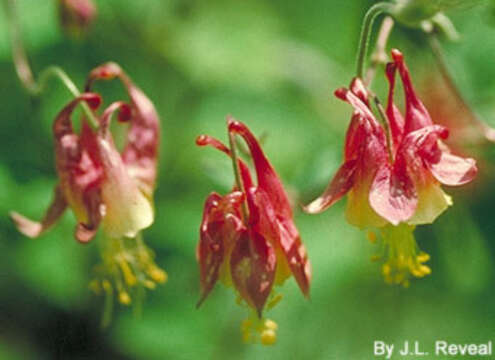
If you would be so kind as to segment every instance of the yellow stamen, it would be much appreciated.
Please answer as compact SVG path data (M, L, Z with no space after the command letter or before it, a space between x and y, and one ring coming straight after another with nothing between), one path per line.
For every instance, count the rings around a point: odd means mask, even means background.
M382 268L382 272L385 277L389 276L391 272L391 267L388 263L384 263L386 264L383 264Z
M97 280L95 279L91 281L88 286L90 290L94 292L96 295L100 295L102 290L102 288L100 282Z
M422 263L429 260L429 255L420 251L413 236L414 226L403 224L396 226L389 225L381 229L381 237L383 241L384 253L382 258L386 260L382 267L382 272L385 282L389 284L400 284L405 287L409 287L409 279L411 275L420 278L430 274L432 269Z
M112 291L112 287L110 282L106 279L102 281L102 287L107 293Z
M128 293L124 291L123 291L119 293L119 302L124 305L129 305L131 303L131 299Z
M127 285L132 287L133 286L137 284L137 279L126 260L120 258L118 262L122 272L125 281Z
M276 334L274 330L268 329L266 330L264 330L261 334L261 344L267 346L275 344L276 340Z
M266 329L274 330L274 331L278 329L278 327L277 323L272 320L268 319L266 319L264 325Z
M148 268L148 273L152 280L159 283L164 283L167 281L168 277L167 273L163 270L155 266L151 266L149 270Z
M424 265L422 265L420 266L420 270L424 275L428 275L431 274L431 270L428 266Z
M429 254L423 252L421 253L417 256L418 263L419 262L421 263L426 262L430 260L430 258Z
M145 287L151 290L155 289L156 287L156 285L153 281L149 280L145 280L143 283Z

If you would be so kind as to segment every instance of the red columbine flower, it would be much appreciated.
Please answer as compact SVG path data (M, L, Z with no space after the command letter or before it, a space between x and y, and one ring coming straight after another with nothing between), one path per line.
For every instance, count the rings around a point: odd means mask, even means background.
M204 300L219 279L227 286L233 284L242 299L256 311L257 317L252 317L243 323L243 333L245 341L253 341L257 331L263 344L272 344L275 340L276 324L270 320L262 319L262 312L266 304L270 309L281 297L274 295L273 285L281 285L292 273L304 295L308 297L311 274L311 268L305 249L293 220L293 215L287 196L279 179L254 136L244 123L228 119L228 129L231 136L237 134L244 138L249 148L256 172L257 185L253 183L248 166L241 160L237 160L242 181L241 190L237 185L229 194L222 196L216 193L210 194L205 203L203 219L200 229L200 240L197 251L201 281L201 298L199 304ZM231 156L231 151L219 141L211 137L202 135L196 141L199 146L210 145Z
M368 94L360 79L354 79L349 89L338 89L335 95L353 105L354 113L347 134L344 155L345 161L324 193L304 209L309 213L320 213L348 193L347 218L350 223L361 228L378 227L386 245L387 259L382 269L388 282L408 284L408 273L418 276L424 276L430 272L429 268L421 263L428 259L427 255L419 252L412 234L415 225L431 223L452 203L451 198L442 191L441 184L452 186L462 185L472 180L477 172L474 159L453 156L442 141L448 137L448 130L444 127L433 124L427 111L414 91L408 70L399 51L393 49L392 56L394 61L387 65L387 75L390 85L386 112L388 133L375 118L370 108ZM395 82L395 74L398 69L404 87L406 107L404 118L393 101Z
M71 208L78 222L75 232L76 239L84 243L90 241L95 235L101 222L103 226L103 232L108 244L103 250L104 266L99 269L100 285L107 289L110 285L108 278L112 280L120 295L121 302L129 303L130 299L125 286L135 286L140 281L148 287L155 287L152 281L161 282L165 281L166 274L154 264L151 252L142 242L140 231L150 226L154 219L152 196L156 174L156 166L159 135L159 119L153 106L146 96L136 87L116 64L106 64L92 71L88 80L88 92L93 81L100 78L109 79L117 76L121 78L129 94L131 105L120 101L110 104L98 118L99 126L95 131L90 127L86 119L83 119L81 132L77 134L73 129L71 117L76 105L84 100L95 111L101 103L100 95L87 92L70 102L57 116L53 125L56 165L59 181L55 189L55 197L41 222L34 222L14 212L10 213L19 231L30 237L38 237L55 223L67 207ZM119 121L129 123L127 141L122 154L116 149L109 127L111 119L115 111L119 111Z

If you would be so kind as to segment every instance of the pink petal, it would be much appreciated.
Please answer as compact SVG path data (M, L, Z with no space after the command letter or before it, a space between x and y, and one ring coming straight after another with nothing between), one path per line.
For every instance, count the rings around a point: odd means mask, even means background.
M395 63L389 63L386 67L386 73L389 83L389 89L387 106L386 111L387 116L389 123L394 148L393 149L395 153L402 139L404 130L404 120L401 113L397 107L394 103L395 80L395 76L397 67Z
M312 274L311 264L310 263L305 246L302 242L297 229L292 221L285 221L281 220L279 223L280 241L281 247L296 281L303 294L307 297L309 297L309 291Z
M418 203L417 194L413 183L405 171L392 170L390 166L386 165L379 169L372 184L369 197L370 204L374 211L392 224L397 225L401 222L407 221L414 213Z
M368 91L360 78L356 77L351 82L350 87L350 91L356 96L365 104L369 107Z
M129 95L134 111L133 116L129 119L130 125L127 135L127 141L124 149L122 153L122 157L131 174L139 183L140 187L147 195L151 195L155 185L159 143L160 127L160 121L154 106L147 96L136 86L118 64L110 62L102 65L92 70L88 78L86 86L87 90L91 88L95 80L110 80L117 77L121 80Z
M19 231L26 236L33 238L40 236L45 231L49 229L60 217L66 209L67 205L61 190L59 186L56 186L54 192L54 197L41 222L35 222L15 212L10 212L10 217Z
M228 253L245 228L240 219L240 205L244 198L243 194L239 192L232 192L223 197L215 193L210 194L205 202L202 222L200 228L200 240L197 249L197 259L199 264L200 270L201 297L197 304L198 308L211 291L218 280L220 268L228 255Z
M409 71L404 61L403 54L399 51L393 48L392 53L392 57L397 68L398 68L400 76L402 80L404 90L406 103L405 126L404 130L406 134L411 132L433 124L433 123L429 114L425 107L416 94L410 76Z
M369 124L373 133L382 137L385 139L385 135L383 129L377 121L367 104L363 101L351 91L345 88L341 88L336 90L334 94L338 98L347 102L352 105L355 111L360 114L362 118L366 120Z
M477 173L477 169L475 160L471 158L464 158L456 156L444 151L441 151L440 159L434 163L427 162L427 165L434 177L443 184L452 186L463 185L473 180Z
M352 187L355 181L354 176L356 169L357 160L350 160L342 165L337 172L322 195L303 208L305 212L314 214L319 213L331 206L343 197Z
M262 189L253 187L249 189L247 198L249 210L249 225L250 231L259 234L276 248L280 247L287 260L288 265L298 284L305 297L309 295L309 289L311 278L311 267L306 250L302 242L297 229L292 219L277 216L268 196Z
M258 186L265 191L270 198L271 202L275 209L277 215L292 218L292 210L287 195L279 178L274 169L266 157L260 146L258 141L244 123L235 120L232 118L228 118L228 126L229 132L242 136L246 142L250 150L256 170L258 182Z
M244 231L240 236L232 251L230 260L231 274L234 285L242 298L252 307L256 310L259 317L261 318L263 309L272 288L275 276L277 262L274 248L261 234L254 231Z

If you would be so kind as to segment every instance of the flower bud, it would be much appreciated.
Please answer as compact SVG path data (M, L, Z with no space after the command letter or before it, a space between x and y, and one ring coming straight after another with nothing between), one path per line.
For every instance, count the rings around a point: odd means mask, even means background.
M86 31L97 15L96 7L92 0L59 0L59 4L60 22L65 31L74 35L79 35Z

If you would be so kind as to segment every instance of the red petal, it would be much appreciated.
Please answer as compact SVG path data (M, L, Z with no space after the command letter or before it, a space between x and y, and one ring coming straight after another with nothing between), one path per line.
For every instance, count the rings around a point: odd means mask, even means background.
M370 204L373 210L392 224L396 225L411 218L415 211L418 203L417 195L414 184L404 169L399 170L395 167L393 171L387 164L379 169L372 184L369 197Z
M67 206L67 205L62 192L59 186L56 186L54 192L54 197L41 222L35 222L15 212L11 212L10 216L19 231L28 237L35 238L41 235L45 231L49 229L60 217L64 212Z
M414 182L424 182L429 176L426 166L426 162L438 161L441 152L438 146L438 139L447 137L448 133L447 129L438 125L431 125L409 133L404 137L396 154L394 167L394 171L400 171L409 174L409 177L414 179Z
M331 206L343 197L352 187L354 183L354 176L356 169L357 160L350 160L342 165L337 172L322 195L303 208L305 212L314 214L319 213Z
M198 308L206 298L213 288L218 279L219 274L219 270L226 256L226 252L231 245L236 242L243 227L239 217L239 206L243 199L243 194L239 192L235 192L223 197L215 193L210 194L205 203L202 221L200 229L200 240L197 250L197 254L200 270L201 297L197 304Z
M280 247L287 260L287 262L301 290L306 297L309 293L309 287L311 279L311 268L304 245L302 243L297 229L292 219L277 216L268 196L263 190L254 187L248 190L247 200L249 209L249 230L259 234L276 248Z
M258 142L246 125L229 117L228 122L228 127L230 132L239 134L244 138L250 150L256 170L258 182L258 186L266 192L272 203L278 216L292 218L292 210L287 195L279 178L272 166L264 154Z
M127 142L122 153L122 158L131 171L130 172L140 183L140 187L149 195L151 194L155 185L160 131L160 121L157 113L152 103L144 93L134 84L123 70L115 63L106 63L92 70L87 80L86 89L90 89L94 81L99 79L108 80L118 77L122 82L128 93L132 104L135 111L130 120L130 127L127 134Z
M100 98L97 94L85 93L68 104L58 115L54 122L53 129L55 140L57 170L60 181L60 187L64 197L68 204L72 209L81 225L77 229L89 229L96 231L100 218L100 208L99 185L102 179L102 170L99 162L96 148L95 135L84 121L80 137L73 132L71 117L73 111L77 103L84 100L94 107L100 103ZM83 241L89 241L92 236L85 231L76 230L76 239Z
M52 130L56 139L60 139L61 137L65 135L74 133L72 127L71 116L75 108L81 101L85 101L89 104L91 108L97 108L101 102L101 98L98 94L92 93L84 93L72 100L69 104L65 106L62 110L57 116L54 122Z
M127 122L132 116L132 110L130 106L126 102L118 101L111 104L106 108L101 117L100 122L100 126L101 124L100 130L104 133L109 131L110 122L112 117L116 111L119 111L119 122Z
M256 308L260 316L266 300L270 293L275 276L276 266L276 260L275 249L280 243L279 227L275 211L267 194L259 188L252 187L247 190L247 200L249 211L248 239L250 239L251 243L247 242L238 246L234 250L231 263L232 269L232 276L241 295L248 303ZM248 276L247 267L248 262L250 270ZM234 265L234 252L235 254L235 262L240 265Z
M385 134L382 128L375 118L368 105L352 92L349 90L344 88L340 88L335 91L335 96L342 100L347 102L352 105L354 109L361 117L367 121L370 127L372 132L377 136L381 137L385 142Z
M368 94L366 88L361 79L356 77L351 82L350 87L350 91L355 95L364 103L369 107L369 103Z
M404 130L404 120L399 110L396 106L393 101L395 88L395 76L397 67L395 63L388 63L386 67L386 72L389 83L389 87L388 100L386 112L391 132L393 144L393 149L395 153L402 139Z
M276 256L273 246L260 234L254 231L243 231L233 249L230 262L232 278L234 285L243 299L257 311L259 317L261 317L262 311L273 285L276 267Z
M96 187L91 187L85 190L83 194L83 202L86 209L88 216L88 220L84 223L80 222L76 225L75 234L75 239L82 243L86 243L93 239L97 232L102 216L100 208L102 201L100 192L100 188Z
M452 186L463 185L473 180L477 173L477 169L475 160L470 158L464 158L453 155L445 151L441 151L440 159L435 163L427 162L427 165L434 177L443 184Z
M344 159L347 161L352 160L358 158L361 154L366 143L368 135L366 131L368 127L366 126L366 122L363 118L359 113L354 113L347 131L346 136L344 154Z
M405 125L404 130L406 134L411 132L433 124L430 116L424 105L422 103L417 96L413 87L408 68L405 63L401 52L395 49L392 52L392 58L399 71L400 76L402 80L405 96L406 104Z
M276 238L275 246L280 245L287 259L292 272L303 293L307 296L309 292L309 285L311 277L311 269L305 250L293 221L291 208L285 191L275 171L264 154L257 140L244 123L229 120L229 130L239 134L244 138L250 150L256 169L259 187L255 190L248 190L248 201L250 217L250 228L255 229L267 239ZM259 223L251 222L258 217ZM273 225L279 227L274 229Z
M279 223L280 227L280 243L292 273L294 276L298 285L305 296L309 298L309 289L312 276L312 270L305 246L303 245L297 229L292 221L285 221L283 220Z

